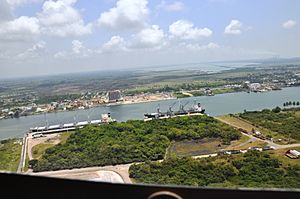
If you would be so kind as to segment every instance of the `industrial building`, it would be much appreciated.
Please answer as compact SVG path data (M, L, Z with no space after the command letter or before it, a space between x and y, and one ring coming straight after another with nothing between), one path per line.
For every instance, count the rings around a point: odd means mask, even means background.
M107 94L107 102L109 103L113 103L123 101L123 96L122 98L121 91L119 90L115 90L113 91L109 91Z

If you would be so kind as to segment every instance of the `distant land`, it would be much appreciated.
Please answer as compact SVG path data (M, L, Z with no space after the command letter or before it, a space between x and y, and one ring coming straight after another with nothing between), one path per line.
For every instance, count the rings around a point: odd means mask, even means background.
M126 73L130 73L133 71L152 71L169 70L173 69L174 70L185 69L183 70L190 69L197 69L205 72L210 71L220 71L228 69L236 68L249 67L253 65L262 64L293 64L300 63L300 57L293 57L291 58L274 58L258 59L236 60L230 60L207 62L190 63L176 64L154 65L149 65L133 67L130 66L122 68L113 68L109 69L88 71L60 73L56 72L45 74L28 75L24 76L23 75L17 76L10 76L8 77L4 76L0 76L0 80L8 80L40 78L50 78L59 77L67 75L78 76L87 75L85 76L93 75L101 73L104 76L108 76L113 73L119 73L123 74Z

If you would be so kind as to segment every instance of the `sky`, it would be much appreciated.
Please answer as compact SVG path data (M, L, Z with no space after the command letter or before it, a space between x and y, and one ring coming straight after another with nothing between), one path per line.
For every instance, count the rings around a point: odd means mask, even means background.
M300 0L294 0L163 0L5 0L0 0L0 78L81 72L85 71L118 70L141 67L150 67L154 65L165 65L219 61L254 59L280 57L298 57L300 53Z

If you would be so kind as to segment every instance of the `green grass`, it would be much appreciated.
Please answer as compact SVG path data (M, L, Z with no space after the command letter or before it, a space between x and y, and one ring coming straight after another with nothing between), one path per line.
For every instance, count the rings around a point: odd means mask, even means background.
M56 145L56 144L51 143L47 142L49 143L43 143L36 145L32 148L32 153L33 159L38 159L42 157L42 156L48 148L50 148ZM64 144L65 144L67 140L70 136L70 135L74 133L74 131L69 131L71 132L65 132L59 135L59 139L60 139L59 143Z
M239 140L232 141L230 145L227 147L226 146L226 150L240 149L239 145L240 145L246 142L250 139L248 136L241 134L241 136ZM245 146L244 144L243 146Z
M213 94L217 95L218 94L231 93L236 91L232 88L222 88L220 89L214 89L213 92L212 90Z
M27 172L29 169L29 157L27 152L26 156L24 170L24 172Z
M61 134L60 135L60 142L61 144L65 144L67 140L70 136L70 135L74 133L76 131L71 131L69 132L65 132Z
M293 109L289 109L288 111L280 111L279 106L278 109L274 109L270 110L269 109L265 109L261 111L249 111L239 114L239 117L244 120L251 122L255 126L262 129L266 129L270 130L265 132L261 131L264 135L271 137L276 139L274 140L283 139L282 143L287 143L285 144L299 142L300 140L300 133L299 129L300 121L300 117L294 113Z
M32 149L32 153L33 159L37 159L41 158L41 157L47 149L52 147L55 145L53 144L48 144L40 143L42 144L35 145Z
M286 156L285 155L286 151L291 150L295 150L300 151L300 147L294 147L292 148L287 148L285 149L273 150L268 153L272 156L270 157L272 157L276 158L282 162L284 166L293 165L295 165L300 166L300 159L292 159Z
M4 140L0 142L0 170L7 171L15 172L17 171L20 160L22 145L17 141L21 141L20 140L14 139L10 139L8 140Z
M236 128L241 128L245 130L249 133L251 132L253 128L256 129L258 128L248 122L245 121L235 116L225 115L223 116L214 117L217 119Z
M186 156L190 156L206 154L208 154L213 153L225 147L221 145L221 141L220 139L216 139L212 138L210 139L191 140L187 140L175 142L171 144L170 151L171 153L175 153L176 155L181 157Z
M232 116L228 115L223 115L225 116L220 116L214 117L220 121L230 125L236 128L240 128L245 130L249 133L251 134L252 129L254 129L261 132L265 137L269 136L276 139L286 139L287 137L283 135L266 128L259 126L256 124L251 123L251 122L237 116L236 115ZM291 140L295 142L295 140L291 139ZM279 143L277 144L281 144L283 143Z
M187 95L180 92L176 92L175 94L174 92L174 96L177 98L186 98L191 96L189 95Z

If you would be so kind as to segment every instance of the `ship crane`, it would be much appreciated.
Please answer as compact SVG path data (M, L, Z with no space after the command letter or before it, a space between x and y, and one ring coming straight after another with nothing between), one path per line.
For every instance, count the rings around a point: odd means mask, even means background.
M184 112L185 112L184 108L188 103L189 105L189 101L187 101L184 105L180 104L180 108L179 111Z
M172 109L177 102L176 101L170 106L169 107L168 115L171 116L173 115L173 110Z
M160 104L158 104L157 111L158 115L159 114L161 113L160 108Z

